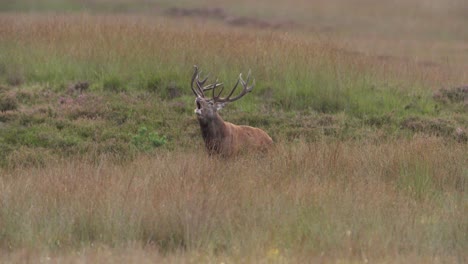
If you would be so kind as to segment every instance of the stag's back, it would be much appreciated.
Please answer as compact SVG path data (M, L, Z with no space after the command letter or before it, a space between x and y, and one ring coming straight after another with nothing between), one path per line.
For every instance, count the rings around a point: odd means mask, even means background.
M225 142L230 146L226 146L226 149L231 149L230 155L245 151L267 151L273 145L273 141L269 135L261 129L249 126L238 126L228 122L225 122L228 131L231 139Z

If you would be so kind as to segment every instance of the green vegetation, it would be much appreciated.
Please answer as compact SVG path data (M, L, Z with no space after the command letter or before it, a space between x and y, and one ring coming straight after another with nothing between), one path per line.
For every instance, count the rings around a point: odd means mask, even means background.
M167 140L165 136L161 136L156 132L148 132L146 127L141 127L138 129L138 133L132 136L131 141L139 150L145 151L147 152L153 149L153 148L165 145Z
M110 17L70 15L51 18L44 16L33 17L4 15L2 21L5 29L2 33L0 55L2 62L0 77L4 84L0 92L0 102L2 126L2 143L6 149L0 164L15 167L7 157L25 146L29 149L48 149L59 156L88 152L92 149L97 153L110 153L119 157L135 157L136 152L146 152L148 147L138 146L135 151L131 145L155 144L154 135L148 135L149 139L135 141L132 137L140 127L145 127L166 136L169 148L190 146L200 138L183 133L189 124L189 132L195 135L199 132L192 113L192 94L188 87L193 64L198 62L202 69L218 77L229 88L234 82L237 72L252 68L257 85L253 93L239 102L228 107L222 114L227 121L263 127L276 139L292 139L303 138L314 141L325 137L362 140L378 133L382 139L400 138L416 132L463 140L467 137L455 135L456 129L466 127L467 119L463 101L452 101L448 90L434 100L432 91L424 88L426 82L409 76L401 85L391 76L391 71L380 72L378 62L341 50L312 42L308 37L297 34L289 36L281 33L238 32L232 29L212 25L194 36L193 27L173 21L160 26L157 19L142 18L138 20L125 16ZM90 83L85 90L69 90L79 80ZM238 49L245 53L242 62L237 53ZM244 37L233 44L230 38ZM205 38L218 38L206 44ZM394 67L393 71L396 75L400 69ZM200 50L200 43L206 46Z
M407 39L407 33L401 31L401 43L416 41L418 51L394 48L395 43L377 30L384 26L377 22L373 32L362 31L357 40L353 34L362 30L361 20L347 26L348 32L337 26L344 21L355 21L351 12L330 26L327 19L307 18L304 12L310 4L299 0L295 6L278 0L260 13L263 1L253 4L251 11L226 2L220 10L209 0L201 7L193 3L161 1L84 1L0 1L0 10L11 12L0 15L0 217L0 262L52 257L64 262L92 262L113 261L142 262L155 259L161 262L234 262L303 263L312 260L319 262L463 262L467 259L466 210L468 177L467 142L468 120L466 98L467 66L456 31L464 20L450 7L435 10L411 2L414 39ZM268 156L246 155L227 160L206 156L194 110L193 95L189 87L194 64L224 83L227 90L233 86L239 73L250 70L257 83L252 93L222 110L221 116L229 122L263 128L274 139L275 147ZM437 43L434 39L437 29L449 22L443 22L426 31L426 17L441 16L443 10L451 10L449 21L454 24ZM395 17L405 16L390 9L382 13L393 35L403 29ZM232 26L233 17L257 14L258 19L243 26ZM298 14L297 24L273 26L289 14ZM319 1L316 8L325 15L335 14L326 1ZM174 18L167 10L175 5L187 14ZM374 13L383 7L368 5L358 11ZM221 18L199 16L211 12L228 14ZM12 12L32 10L32 14ZM46 11L61 11L52 16Z

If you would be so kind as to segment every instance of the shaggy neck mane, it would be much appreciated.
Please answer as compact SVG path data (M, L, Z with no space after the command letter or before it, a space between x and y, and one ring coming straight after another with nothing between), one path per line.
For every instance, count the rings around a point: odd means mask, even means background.
M220 151L220 143L225 136L226 132L226 127L224 122L222 118L216 113L216 117L212 119L205 121L199 119L200 129L201 127L202 136L205 142L206 147L211 151Z

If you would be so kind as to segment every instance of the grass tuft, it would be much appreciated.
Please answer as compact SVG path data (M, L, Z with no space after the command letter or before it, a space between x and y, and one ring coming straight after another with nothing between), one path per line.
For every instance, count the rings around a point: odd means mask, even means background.
M124 82L118 77L116 76L110 76L103 80L103 90L108 92L112 92L116 93L125 91L126 90Z

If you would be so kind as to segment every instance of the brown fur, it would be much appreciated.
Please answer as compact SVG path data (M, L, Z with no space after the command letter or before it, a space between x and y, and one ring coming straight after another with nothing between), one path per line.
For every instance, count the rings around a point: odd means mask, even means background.
M202 117L198 117L203 138L209 154L219 154L223 156L231 156L242 152L261 151L265 151L269 149L273 143L273 141L269 135L261 129L249 126L240 126L224 121L218 113L214 113L213 118L206 119Z
M224 121L218 113L218 110L222 109L226 104L231 103L241 98L252 90L255 84L248 85L250 78L250 70L245 82L241 73L237 82L227 97L223 98L220 97L224 87L221 83L216 82L209 85L203 86L207 80L207 78L200 80L199 75L198 67L194 66L195 71L192 77L191 86L192 91L196 97L195 101L197 108L195 109L205 144L209 154L219 154L223 156L231 156L241 152L262 151L269 149L273 142L270 136L261 129L248 126L240 126ZM242 91L232 98L231 97L240 83L243 87ZM207 98L204 93L211 90L212 94L212 98ZM216 95L215 90L222 86L221 90Z

